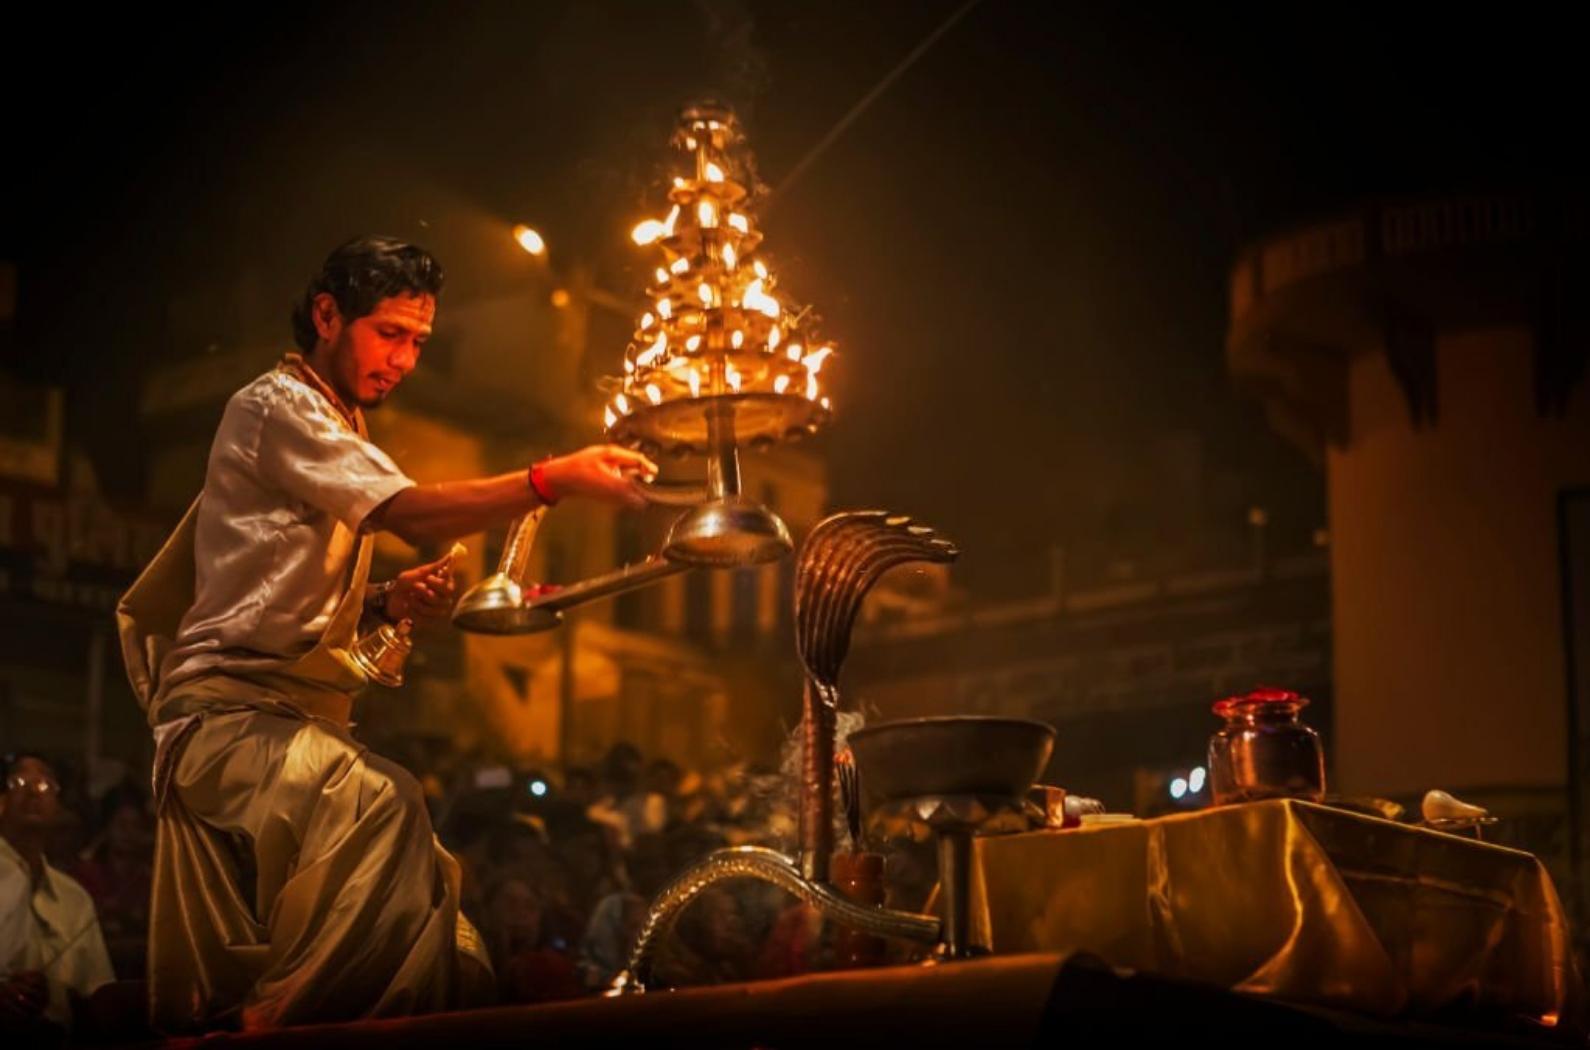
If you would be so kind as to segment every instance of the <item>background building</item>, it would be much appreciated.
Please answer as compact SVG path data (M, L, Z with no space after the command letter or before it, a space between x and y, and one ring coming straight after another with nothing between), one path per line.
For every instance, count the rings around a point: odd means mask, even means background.
M1590 394L1583 380L1590 336L1575 290L1584 287L1590 215L1582 196L1496 194L1379 201L1268 237L1245 251L1232 271L1228 363L1237 381L1262 397L1274 426L1325 466L1329 507L1334 650L1336 772L1343 791L1399 797L1440 786L1502 814L1501 834L1547 858L1561 885L1585 885L1565 878L1585 858L1590 715Z

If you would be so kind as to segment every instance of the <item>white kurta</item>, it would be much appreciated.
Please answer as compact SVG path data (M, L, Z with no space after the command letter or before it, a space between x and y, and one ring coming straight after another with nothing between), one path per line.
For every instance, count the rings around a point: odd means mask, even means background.
M348 574L359 531L369 512L413 483L383 451L355 432L323 394L287 370L278 369L259 377L230 398L212 446L195 532L195 596L160 671L162 694L208 670L266 671L291 663L319 642L348 582Z
M67 990L84 997L115 978L91 896L77 881L46 864L41 879L34 885L27 863L4 838L0 836L0 973L44 971L50 992L45 1016L68 1029L72 1020Z

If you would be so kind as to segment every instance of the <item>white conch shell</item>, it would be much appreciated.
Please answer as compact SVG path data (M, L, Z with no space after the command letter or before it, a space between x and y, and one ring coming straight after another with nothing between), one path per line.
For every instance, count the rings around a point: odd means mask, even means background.
M1484 808L1463 802L1445 791L1435 789L1427 792L1422 801L1422 815L1427 822L1484 820L1490 814Z
M1079 819L1084 816L1104 814L1108 809L1102 801L1082 796L1067 794L1063 801L1064 815L1068 818Z

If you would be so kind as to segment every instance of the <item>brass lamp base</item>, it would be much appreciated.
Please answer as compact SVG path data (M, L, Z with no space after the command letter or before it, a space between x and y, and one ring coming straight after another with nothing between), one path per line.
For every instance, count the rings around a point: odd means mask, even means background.
M713 412L723 412L733 421L728 430L736 444L757 448L814 434L830 420L831 410L820 402L797 394L747 393L699 397L681 396L657 405L639 405L629 414L616 421L608 430L608 439L619 443L636 445L646 452L678 455L711 453L714 448L709 419Z
M671 527L662 552L664 557L673 562L687 565L723 568L756 565L778 560L789 553L793 546L787 525L765 506L743 496L733 495L709 501L686 512Z

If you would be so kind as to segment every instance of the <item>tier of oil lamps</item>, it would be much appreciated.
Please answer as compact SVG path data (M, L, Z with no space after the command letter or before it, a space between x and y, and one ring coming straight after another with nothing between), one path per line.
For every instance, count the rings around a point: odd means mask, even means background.
M608 381L610 396L603 415L609 439L654 454L706 456L706 488L687 497L698 504L675 523L662 552L670 559L698 565L746 565L778 559L793 549L787 528L773 513L740 492L739 450L744 444L756 448L814 433L828 420L832 406L818 378L835 347L815 338L809 309L795 309L781 297L750 208L755 182L742 131L731 109L703 102L682 111L671 144L685 156L684 170L672 177L666 214L637 224L631 236L638 245L655 248L660 256L646 293L650 306L639 316L619 374Z
M741 128L731 109L715 103L696 103L681 111L671 142L685 160L670 182L666 215L641 222L632 232L635 243L661 253L619 373L605 381L609 396L603 415L608 439L654 454L705 457L704 486L636 485L650 502L687 508L672 525L660 553L638 564L541 594L526 577L528 555L541 515L534 512L512 523L498 570L462 596L452 622L463 630L506 635L555 628L568 608L645 586L690 567L743 567L780 559L793 549L788 527L775 513L741 492L740 447L759 448L815 433L831 416L831 403L818 378L835 347L817 339L809 308L795 309L780 296L753 219L754 175Z

